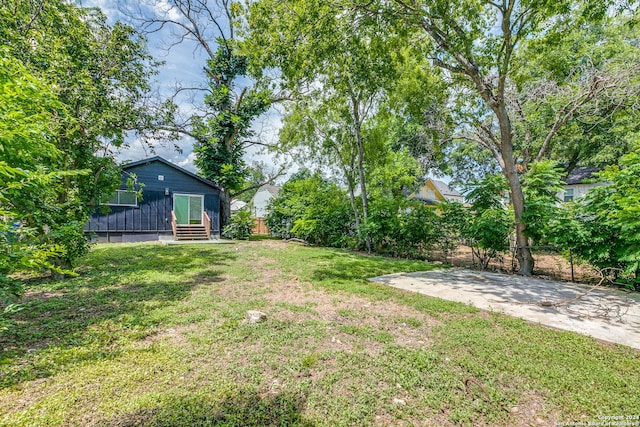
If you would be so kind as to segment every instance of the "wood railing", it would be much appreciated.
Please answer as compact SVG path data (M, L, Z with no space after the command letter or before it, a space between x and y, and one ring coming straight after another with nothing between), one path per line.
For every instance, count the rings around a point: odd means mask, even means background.
M204 212L203 210L202 218L203 224L204 224L207 238L210 239L211 227L211 222L209 217L205 210Z
M172 209L171 214L172 219L171 223L172 231L174 239L174 240L176 239L177 231L177 220L174 212Z

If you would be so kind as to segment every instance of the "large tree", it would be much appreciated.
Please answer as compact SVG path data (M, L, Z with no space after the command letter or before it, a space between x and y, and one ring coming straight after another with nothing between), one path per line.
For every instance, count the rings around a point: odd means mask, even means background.
M146 51L145 41L133 28L119 23L107 25L105 16L98 9L86 9L63 0L8 0L0 3L0 42L7 56L48 87L59 104L59 111L52 110L53 119L59 124L47 138L50 148L41 147L41 154L29 157L24 150L8 151L3 156L9 166L33 170L41 168L45 171L62 170L86 170L86 174L64 175L56 196L37 199L26 197L11 202L22 215L18 219L35 230L35 235L65 247L59 261L68 265L86 246L83 229L88 216L119 185L120 175L113 157L113 148L122 146L129 131L145 132L155 127L157 116L149 112L148 103L153 62Z
M448 73L457 103L458 135L489 151L508 182L515 217L517 256L521 274L532 275L533 261L525 231L526 225L522 219L526 204L520 182L520 171L516 166L520 157L515 145L526 136L517 134L514 125L517 115L510 98L519 61L527 61L526 57L518 54L524 42L543 36L561 36L562 32L574 30L585 23L603 19L609 10L609 3L600 1L572 1L504 0L496 1L474 0L438 0L432 1L408 0L396 0L388 2L351 2L349 7L366 10L374 16L404 23L406 27L429 37L434 42L434 48L424 53L436 65ZM595 99L597 95L623 84L620 79L602 79L597 77L583 82L552 122L543 142L553 139L556 133L580 107ZM543 153L547 149L540 147Z
M63 191L57 178L62 175L59 169L60 151L55 144L60 125L56 121L66 114L62 104L57 100L51 85L30 74L23 64L8 53L5 47L0 52L0 307L8 311L11 298L17 295L21 289L19 282L10 276L14 272L51 266L50 257L60 255L62 249L40 239L31 227L21 223L34 215L33 208L39 204L44 204L54 199ZM0 311L0 330L2 325Z
M283 86L296 95L287 110L284 129L280 136L286 148L303 148L308 158L339 172L348 188L356 227L360 228L366 244L370 249L367 227L370 197L368 179L378 164L384 168L394 162L388 154L389 149L400 148L397 140L390 144L392 137L400 135L389 133L402 120L395 120L389 110L397 110L398 97L393 94L404 80L403 70L416 63L411 60L418 50L397 44L399 40L404 40L401 29L355 10L352 16L344 16L343 11L330 2L301 0L285 2L266 0L251 4L249 22L252 32L247 44L265 67L273 67L280 71ZM429 92L418 92L425 87L419 84L412 93L415 98L430 99ZM409 113L405 111L405 123L409 122ZM415 40L416 44L422 47L422 40ZM398 50L393 50L395 42Z
M168 50L186 41L206 55L206 64L203 70L206 84L193 86L181 82L172 98L176 101L183 92L191 92L189 113L184 113L176 106L177 113L172 123L162 128L176 135L185 135L193 138L196 163L202 176L220 185L223 189L221 204L222 225L229 223L231 198L273 180L283 173L281 169L257 184L248 179L252 172L244 158L250 146L267 145L252 128L256 119L268 110L273 103L278 102L280 96L274 96L267 86L267 80L251 65L249 56L242 50L237 26L242 23L242 9L240 3L229 0L212 1L202 0L146 0L135 11L127 4L128 13L139 21L142 32L154 33L170 27L171 31Z
M599 166L616 163L619 157L628 152L640 128L637 109L640 98L640 50L636 44L640 29L631 17L622 13L609 15L597 20L584 20L580 26L570 25L572 21L580 20L580 16L553 24L555 29L535 39L526 40L517 54L509 99L514 116L514 126L518 137L515 142L525 169L532 162L551 159L564 163L568 168L587 164Z

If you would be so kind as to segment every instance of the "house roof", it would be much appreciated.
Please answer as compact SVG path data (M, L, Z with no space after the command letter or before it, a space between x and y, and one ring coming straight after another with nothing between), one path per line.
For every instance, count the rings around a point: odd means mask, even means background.
M416 200L430 206L436 206L439 202L436 200L431 199L417 196L415 199Z
M595 178L593 175L603 169L596 167L578 167L571 170L567 175L564 180L567 185L572 185L584 183L587 180Z
M444 196L451 196L462 197L462 194L457 191L458 190L452 189L447 185L447 184L442 181L437 180L433 179L429 179L440 193Z
M242 209L246 207L247 205L247 203L241 200L235 199L233 199L230 204L230 210L233 211L237 211Z
M171 167L203 183L219 190L223 192L223 188L213 182L199 176L194 173L187 170L159 156L155 156L148 158L133 162L127 163L121 166L123 170L125 170L138 166L154 162L159 162Z
M278 197L281 187L279 186L268 184L263 185L260 189L264 189L269 192L272 196L277 197Z

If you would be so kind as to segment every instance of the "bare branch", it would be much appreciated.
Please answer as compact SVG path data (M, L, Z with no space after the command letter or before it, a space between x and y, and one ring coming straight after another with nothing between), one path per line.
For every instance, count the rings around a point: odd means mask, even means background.
M540 149L536 157L536 161L541 160L547 151L552 139L563 125L565 125L576 113L579 109L606 91L617 88L622 80L626 78L628 74L624 72L614 76L608 75L596 74L592 76L587 86L583 86L578 92L575 97L565 104L557 111L555 121L548 132Z
M257 189L276 180L278 178L284 175L287 169L287 165L282 165L279 170L279 171L270 176L264 181L260 183L242 189L237 192L229 195L233 198L252 190Z

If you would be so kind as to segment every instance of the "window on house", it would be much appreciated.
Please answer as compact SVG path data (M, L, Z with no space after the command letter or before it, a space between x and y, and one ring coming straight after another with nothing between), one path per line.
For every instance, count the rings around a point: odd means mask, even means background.
M115 206L137 206L137 192L128 190L116 190L116 192L112 198L107 202L108 205Z
M568 202L573 200L574 198L574 189L566 189L564 195L564 202Z

